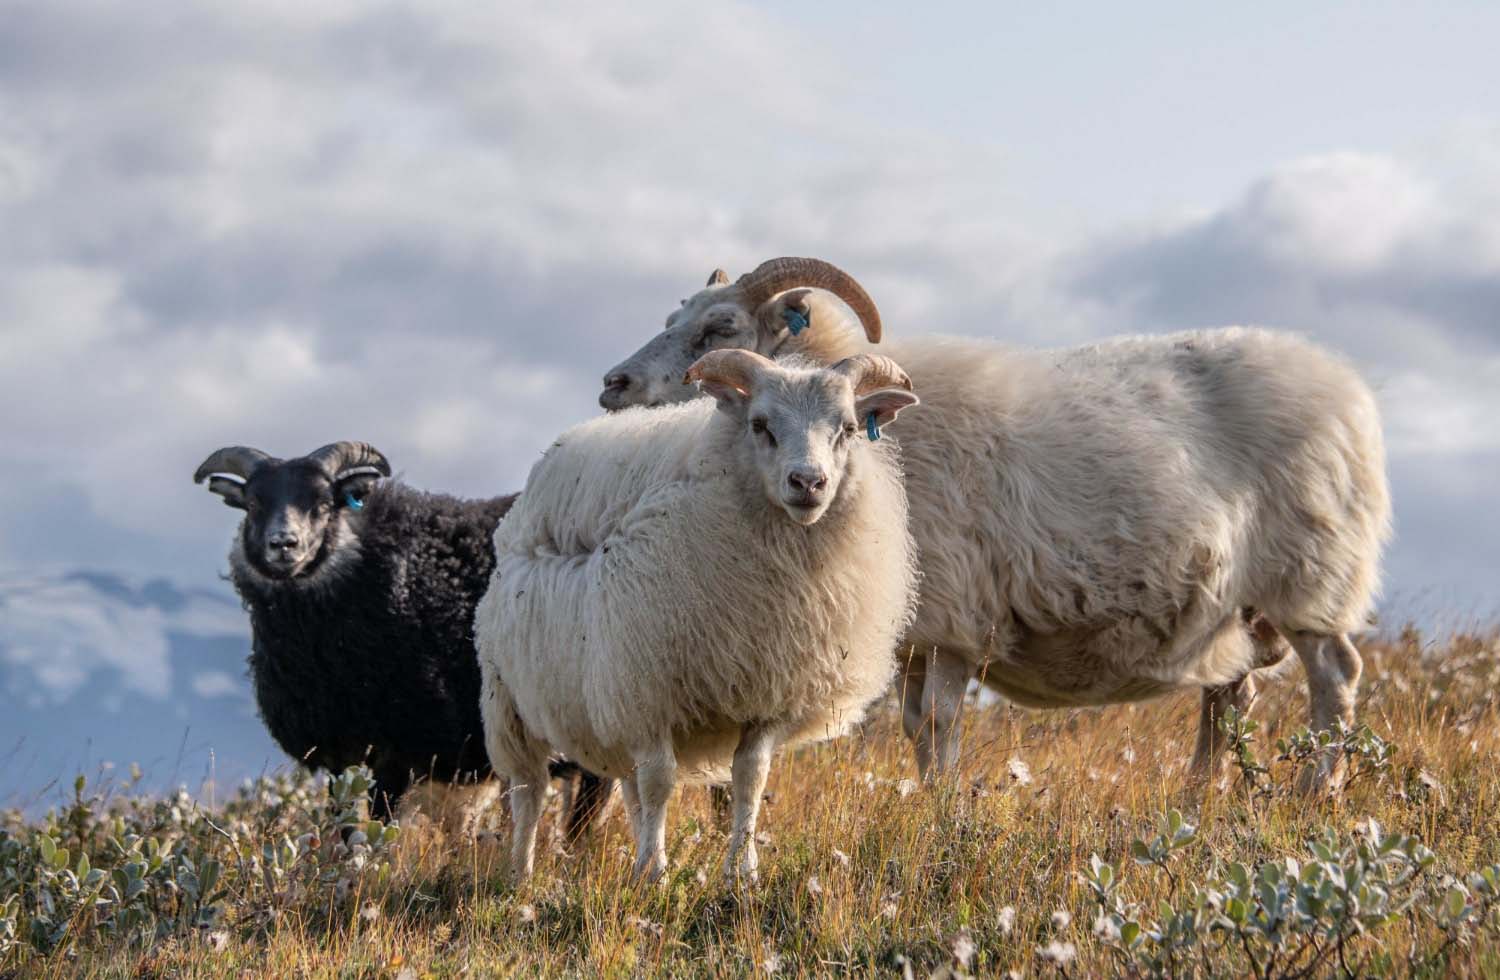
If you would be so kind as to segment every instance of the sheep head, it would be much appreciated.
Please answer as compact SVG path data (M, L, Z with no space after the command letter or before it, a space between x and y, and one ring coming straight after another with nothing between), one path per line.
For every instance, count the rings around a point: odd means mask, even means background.
M234 552L234 562L260 578L274 582L311 579L356 538L355 522L368 494L378 480L392 472L384 455L367 443L341 442L325 446L303 457L281 460L256 449L240 446L223 448L210 455L194 472L194 483L203 483L227 505L245 512Z
M612 411L639 405L652 406L687 400L696 393L679 382L687 368L709 351L724 349L739 349L770 355L789 337L805 329L817 330L831 312L813 290L822 289L838 297L856 314L870 342L879 342L882 327L877 307L857 281L837 267L817 259L786 257L770 259L732 283L723 269L715 269L705 286L667 317L664 331L606 374L599 404Z
M689 368L683 379L685 384L697 383L704 392L714 397L734 428L740 458L750 461L768 499L796 522L809 527L823 517L836 500L850 469L856 442L894 419L902 409L919 403L906 374L889 358L867 355L849 358L828 368L780 364L749 350L718 350L704 355Z

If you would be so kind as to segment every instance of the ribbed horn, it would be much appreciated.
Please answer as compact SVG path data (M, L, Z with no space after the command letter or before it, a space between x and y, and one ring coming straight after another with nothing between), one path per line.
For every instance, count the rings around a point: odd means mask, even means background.
M384 456L370 444L362 442L340 441L320 448L308 454L308 458L319 463L331 479L337 480L355 470L373 470L383 477L392 474L390 465Z
M899 387L911 392L913 384L905 371L892 359L882 355L862 354L846 358L833 365L831 369L844 375L849 379L856 397L877 389Z
M705 288L710 287L728 285L730 281L727 272L721 268L717 268L709 275Z
M765 369L774 366L771 360L755 352L743 349L723 349L708 352L689 368L683 379L684 385L696 382L716 382L733 387L748 394L754 377Z
M209 456L196 470L193 477L194 483L200 483L213 474L227 474L243 481L247 480L257 466L273 458L258 449L242 446L220 448Z
M754 270L742 276L735 284L744 296L748 307L753 310L776 294L794 287L813 287L827 290L842 299L859 319L869 341L877 344L883 335L880 315L872 299L853 277L828 262L812 258L780 257L764 262Z

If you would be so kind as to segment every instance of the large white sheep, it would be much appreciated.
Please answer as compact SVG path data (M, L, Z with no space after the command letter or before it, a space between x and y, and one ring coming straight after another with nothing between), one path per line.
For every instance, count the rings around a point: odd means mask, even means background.
M1294 335L1233 328L1113 341L1067 350L1024 351L974 339L919 337L884 344L922 392L925 408L892 429L903 442L913 531L920 552L921 600L908 640L915 647L904 681L904 722L924 774L956 762L955 724L964 689L975 676L1024 705L1084 705L1138 699L1191 684L1205 688L1197 765L1206 770L1218 751L1214 721L1229 703L1244 708L1254 690L1250 671L1276 659L1288 638L1308 671L1312 726L1322 730L1351 719L1362 661L1347 635L1365 626L1377 588L1378 562L1390 515L1379 414L1367 385L1344 362ZM690 388L659 383L690 357L724 346L832 360L867 349L866 342L806 288L813 260L779 259L732 284L720 274L668 318L666 329L606 376L601 403L607 408L678 401L695 395ZM1305 789L1336 785L1342 760L1328 755L1304 778ZM879 321L871 306L857 311L868 335L879 336ZM1258 611L1251 631L1240 620Z
M828 367L778 365L747 351L721 351L701 359L687 374L718 400L601 417L566 432L534 467L519 501L495 533L496 567L474 621L482 675L481 707L492 766L511 781L513 873L522 878L531 872L537 817L551 753L560 751L596 772L622 778L639 845L635 874L654 879L665 868L665 805L676 781L733 781L734 817L726 873L755 874L755 821L772 754L777 747L833 737L846 730L887 687L896 669L895 644L909 624L915 595L915 560L897 454L889 441L868 441L865 425L883 426L917 400L904 373L886 357L858 356Z

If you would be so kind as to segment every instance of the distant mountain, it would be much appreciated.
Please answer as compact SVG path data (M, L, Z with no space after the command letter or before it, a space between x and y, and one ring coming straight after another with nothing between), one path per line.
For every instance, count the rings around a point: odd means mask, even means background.
M145 786L164 790L183 783L195 791L209 778L229 790L241 779L287 763L257 718L244 663L249 651L248 619L227 584L217 589L182 589L163 579L140 580L89 571L42 574L0 570L0 806L34 807L57 798L49 783L69 784L76 773L96 774L108 763L122 779L132 762L142 767Z

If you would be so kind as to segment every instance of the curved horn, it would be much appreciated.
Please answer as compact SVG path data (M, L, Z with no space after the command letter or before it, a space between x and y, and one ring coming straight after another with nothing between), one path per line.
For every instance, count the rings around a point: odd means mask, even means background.
M716 382L736 389L747 394L756 375L774 365L771 360L755 352L742 349L723 349L708 352L689 368L683 379L684 384L696 382Z
M721 268L717 268L709 275L705 288L710 287L728 285L730 281L727 272Z
M318 462L331 479L337 480L354 470L372 470L382 476L391 476L391 467L385 457L374 446L363 442L342 441L324 446L308 454L307 458Z
M873 300L853 277L829 263L818 259L794 257L780 257L765 262L739 279L735 285L743 294L749 307L754 309L779 292L798 286L821 288L833 293L846 303L859 319L870 343L878 343L882 335L881 319Z
M242 446L220 448L209 456L196 470L193 477L194 483L200 483L213 474L227 474L237 478L242 482L247 480L256 467L273 458L258 449Z
M853 388L856 397L873 390L898 387L911 392L913 384L905 371L892 359L883 355L862 354L846 358L833 365L830 369L847 377Z

